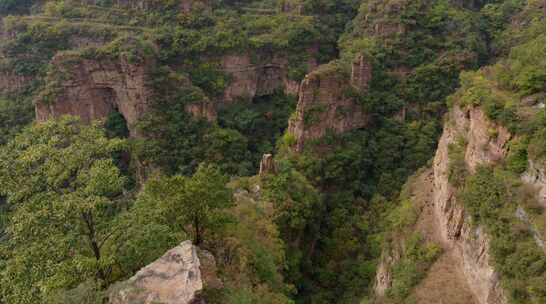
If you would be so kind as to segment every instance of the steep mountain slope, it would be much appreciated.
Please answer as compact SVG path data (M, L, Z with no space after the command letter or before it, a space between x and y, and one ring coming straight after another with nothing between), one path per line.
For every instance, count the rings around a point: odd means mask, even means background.
M0 303L100 303L183 295L185 302L286 304L293 303L543 303L546 298L545 126L546 66L546 3L542 0L461 1L457 0L282 0L241 1L161 0L115 1L0 0L1 31L0 60ZM192 275L209 272L192 256L192 269L174 273L161 270L164 253L190 239L215 267L215 284L204 285ZM129 287L154 268L153 281L182 275L188 283L143 284L147 292Z
M536 31L536 27L544 28L544 17L528 19L530 27L522 27L516 21L507 31L526 38L524 44L515 46L508 57L500 60L497 64L482 69L478 72L463 74L461 88L449 99L453 105L446 120L433 165L433 215L440 237L435 240L447 247L477 303L543 303L546 298L544 291L544 256L543 235L544 207L540 193L542 188L538 176L530 179L528 170L535 172L536 157L543 158L534 145L539 141L530 142L529 137L536 138L543 128L541 105L545 81L536 79L544 76L544 40L543 31ZM388 273L380 272L378 290L382 295L384 289L395 283L397 278L391 279ZM536 8L543 9L544 5L532 2L513 20L521 20ZM424 292L417 286L414 296ZM428 277L435 276L431 267ZM528 211L533 214L529 220Z

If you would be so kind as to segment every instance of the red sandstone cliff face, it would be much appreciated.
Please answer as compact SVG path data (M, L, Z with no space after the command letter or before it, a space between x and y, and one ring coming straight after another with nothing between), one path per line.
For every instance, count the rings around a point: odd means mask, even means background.
M250 54L243 54L241 55L230 55L224 56L221 60L221 65L224 72L230 75L230 81L228 86L224 91L222 103L229 104L239 99L251 99L255 97L269 95L278 90L284 91L286 94L297 95L299 90L299 83L288 78L288 60L280 56L273 56L273 58L257 58L254 62ZM315 47L308 50L310 58L307 63L309 70L315 69L317 65L315 55L318 50Z
M131 136L138 136L136 124L147 111L150 104L153 92L147 83L150 79L150 72L155 66L155 60L150 58L134 63L130 62L125 56L121 56L117 59L85 59L76 54L62 53L54 57L51 63L53 69L48 76L46 90L37 98L35 107L37 120L42 121L63 115L72 115L79 116L83 122L89 122L106 118L108 114L115 110L120 112L126 120ZM199 103L186 105L186 111L195 117L213 121L217 118L214 106L208 99L204 98ZM191 86L190 80L179 80L181 86Z
M48 85L50 89L36 99L36 116L38 121L43 121L53 117L69 114L81 117L82 121L87 122L104 118L116 108L125 118L132 136L137 135L134 127L137 121L146 111L151 93L146 84L148 73L148 68L154 65L153 61L136 64L131 64L123 57L118 60L95 60L83 59L77 55L65 54L59 54L53 59L51 64L55 67L55 71L48 76Z
M288 132L295 137L296 143L295 150L301 152L306 141L322 138L328 131L339 134L367 126L370 117L364 112L362 107L354 96L355 91L365 94L372 76L371 64L362 56L358 56L353 64L351 77L344 76L342 71L337 70L333 65L326 65L307 75L300 85L299 98L295 115L290 119Z

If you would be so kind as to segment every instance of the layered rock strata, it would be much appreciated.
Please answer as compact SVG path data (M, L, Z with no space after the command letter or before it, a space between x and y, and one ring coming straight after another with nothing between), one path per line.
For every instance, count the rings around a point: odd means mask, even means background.
M299 88L299 83L293 80L288 77L288 61L285 57L275 56L271 58L257 58L253 59L251 55L245 54L243 55L230 55L224 56L221 60L221 69L230 77L230 81L223 94L222 103L229 104L234 102L238 99L245 99L250 100L255 97L269 95L278 90L285 92L286 94L297 95ZM308 50L309 56L307 66L310 71L316 68L317 64L315 58L316 48L311 48Z
M154 66L154 62L144 62L136 64L130 63L124 56L117 60L101 60L83 59L77 55L65 54L59 54L52 61L51 65L55 67L55 72L48 78L48 89L36 100L36 117L39 122L50 118L68 114L78 116L85 122L106 118L112 111L117 110L124 116L132 136L137 136L135 124L146 111L151 94L146 83L148 78L148 69Z
M456 198L456 189L448 182L449 162L448 147L463 137L467 143L465 151L465 161L468 171L473 172L480 165L493 164L499 161L506 155L508 142L510 135L506 129L489 121L479 108L462 109L454 107L446 124L438 146L433 166L434 178L434 188L433 195L435 216L438 223L441 237L446 244L452 248L470 288L479 304L493 304L506 303L506 298L500 285L499 275L492 266L489 249L489 237L482 227L472 225L469 217L465 212L463 205ZM490 137L493 133L498 135L495 137Z
M369 115L365 113L361 105L352 93L354 89L349 78L334 67L330 66L322 66L315 71L307 75L301 84L295 116L290 119L288 131L295 139L295 151L301 152L306 141L318 139L323 137L329 132L335 134L339 134L363 127L367 125L369 121ZM363 83L363 79L368 79L366 73L354 72L352 73L359 76L353 78L360 88L367 88L367 83ZM357 64L353 68L361 67Z

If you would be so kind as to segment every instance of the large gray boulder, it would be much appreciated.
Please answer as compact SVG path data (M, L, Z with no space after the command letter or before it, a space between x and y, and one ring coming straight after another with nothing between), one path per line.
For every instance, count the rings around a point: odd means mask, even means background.
M197 252L200 250L189 241L185 241L178 246L170 250L157 260L142 269L131 278L125 282L116 284L111 290L110 295L110 304L187 304L202 303L199 294L205 285L201 267L201 262ZM200 255L206 259L205 264L215 266L210 254ZM203 272L210 272L208 269Z

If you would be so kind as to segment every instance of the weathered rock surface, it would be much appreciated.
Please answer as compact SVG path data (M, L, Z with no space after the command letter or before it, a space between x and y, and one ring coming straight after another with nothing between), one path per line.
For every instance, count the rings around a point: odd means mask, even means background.
M530 160L528 164L528 167L526 171L522 176L522 180L536 190L536 198L539 203L546 209L546 178L544 170L541 166L537 165L534 161Z
M438 222L435 216L433 196L433 182L434 176L431 167L417 172L408 182L407 190L414 209L418 215L416 224L411 228L420 234L427 243L433 243L442 248L442 252L438 258L431 266L423 280L412 290L409 298L420 304L473 304L477 303L464 276L460 261L456 256L456 251L442 240L438 226ZM393 283L392 271L393 267L400 259L405 247L402 235L402 242L394 238L389 247L383 251L376 277L374 288L375 294L380 303ZM410 235L411 231L403 230L404 235Z
M204 119L210 122L212 122L216 121L217 117L217 113L216 108L215 108L213 103L212 103L208 100L204 100L200 103L190 104L185 107L186 112L190 113L193 117L201 119Z
M307 75L301 84L298 103L295 116L289 122L288 132L294 136L296 140L295 151L302 151L305 141L316 139L323 137L329 131L338 134L366 126L370 119L356 99L348 94L353 88L350 83L350 79L338 71L328 66L322 66L315 71Z
M245 99L251 99L258 96L270 95L277 90L281 90L288 94L296 95L300 84L288 78L288 61L284 58L275 56L267 59L257 58L257 62L253 62L252 57L247 54L243 55L228 55L223 57L221 65L224 72L230 75L230 81L228 87L224 90L223 102L228 104L233 102L240 98ZM315 48L309 50L310 58L308 65L309 69L316 68L316 62L314 59Z
M138 135L134 127L139 118L146 112L151 93L146 84L149 68L154 66L154 62L145 62L138 64L133 64L123 57L119 60L97 60L83 59L77 55L65 54L59 54L53 59L51 64L57 68L47 81L53 89L41 96L36 102L36 116L38 121L43 121L50 118L68 114L78 116L85 122L103 119L113 110L117 110L124 116L132 136Z
M188 304L205 303L199 296L202 289L208 284L220 284L215 275L216 268L213 256L206 252L199 253L199 249L192 245L191 241L185 241L178 246L170 250L160 258L151 264L145 267L127 281L122 283L117 284L110 290L110 304L124 304L135 303L150 304L154 303L169 304Z
M371 82L372 76L372 64L369 58L368 58L363 55L359 55L353 62L352 65L351 80L351 84L362 92L367 92L369 85L370 80Z
M259 174L260 176L264 176L268 174L273 174L276 172L276 168L273 156L272 154L264 154L261 161L260 166Z
M377 270L375 278L374 289L375 296L379 298L383 298L386 294L387 290L392 286L392 267L400 260L399 251L395 250L389 251L383 251Z
M464 276L478 303L483 304L506 303L506 299L500 284L499 276L490 263L489 246L489 239L483 228L472 226L463 206L455 197L455 189L448 181L449 160L448 153L448 147L450 143L455 143L461 135L469 142L466 148L465 158L468 168L472 172L478 165L497 162L505 156L507 148L506 144L510 136L505 129L490 122L479 108L475 108L463 110L456 106L450 113L449 121L445 125L444 131L439 143L436 155L434 159L434 190L433 195L435 216L438 221L440 234L444 243L453 248L455 256L460 262ZM491 138L490 133L497 133L496 138Z
M511 135L505 127L494 124L487 118L485 113L477 107L464 112L465 118L459 116L458 124L463 124L468 130L465 136L468 143L465 155L465 161L471 172L474 172L477 166L487 164L494 164L501 160L506 156L507 150L507 142L511 139Z

